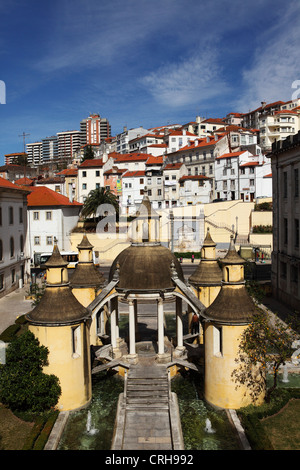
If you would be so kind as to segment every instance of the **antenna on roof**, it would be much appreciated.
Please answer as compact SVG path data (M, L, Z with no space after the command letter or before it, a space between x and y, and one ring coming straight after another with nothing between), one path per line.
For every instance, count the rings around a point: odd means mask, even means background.
M26 136L27 136L31 135L28 133L26 134L23 130L23 133L18 137L23 137L23 145L24 161L24 180L26 177L26 169L25 152L25 140ZM26 181L25 182L26 184Z

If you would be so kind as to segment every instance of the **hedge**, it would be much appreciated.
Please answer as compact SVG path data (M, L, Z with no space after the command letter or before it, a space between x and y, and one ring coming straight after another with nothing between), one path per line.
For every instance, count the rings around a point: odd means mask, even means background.
M38 416L32 429L23 446L22 450L43 450L45 445L47 442L52 429L59 414L59 411L56 410L49 413L39 416Z

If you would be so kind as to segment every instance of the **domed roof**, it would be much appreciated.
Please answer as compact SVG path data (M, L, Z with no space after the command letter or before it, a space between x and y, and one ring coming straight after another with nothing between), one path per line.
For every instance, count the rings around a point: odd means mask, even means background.
M82 261L79 256L79 261L77 265L71 278L70 284L72 288L81 287L83 288L88 287L92 287L99 288L104 285L106 281L104 277L97 267L94 264L92 260L88 261ZM85 233L81 242L77 246L79 253L84 250L92 251L93 245L89 241Z
M181 266L174 254L167 248L156 242L149 242L145 243L132 243L131 246L122 251L116 258L112 264L108 280L112 279L118 264L119 274L119 282L117 288L122 290L143 291L150 291L173 290L175 287L171 278L171 264L174 263L176 271L180 280L184 281L184 277Z

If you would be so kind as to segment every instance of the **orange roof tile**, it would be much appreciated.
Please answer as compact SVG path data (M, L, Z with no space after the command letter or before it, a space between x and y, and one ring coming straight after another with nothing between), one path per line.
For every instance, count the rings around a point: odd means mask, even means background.
M244 151L237 151L239 152L235 152L224 154L218 157L216 157L216 160L227 158L233 158L238 156L246 152Z
M26 189L19 186L4 178L0 177L0 189L10 189L18 191L27 190L27 187Z
M104 164L102 159L87 159L79 165L79 168L94 167L102 167L103 165Z
M122 178L133 177L144 177L145 175L145 171L125 171L127 172L123 174Z
M47 206L69 206L76 207L82 206L82 204L76 201L70 202L67 197L44 186L34 186L29 188L30 190L30 194L28 194L27 199L28 207Z
M162 165L163 163L163 156L156 156L158 157L152 156L150 155L146 163L146 165Z

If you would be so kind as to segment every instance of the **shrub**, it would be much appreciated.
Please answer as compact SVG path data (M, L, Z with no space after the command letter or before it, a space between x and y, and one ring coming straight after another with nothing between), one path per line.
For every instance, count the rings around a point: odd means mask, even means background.
M44 346L40 346L38 341L34 336L32 332L28 331L11 341L6 350L6 364L0 367L0 401L14 410L21 410L42 411L55 407L61 392L58 378L53 375L47 375L42 372L43 367L47 365L48 349Z

